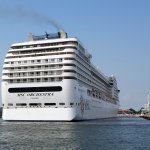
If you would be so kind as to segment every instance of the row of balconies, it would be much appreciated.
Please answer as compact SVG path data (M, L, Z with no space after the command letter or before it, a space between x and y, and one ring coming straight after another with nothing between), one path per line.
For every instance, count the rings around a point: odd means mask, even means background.
M41 82L59 82L63 80L63 78L61 77L54 77L52 78L34 78L24 79L26 78L22 79L12 79L6 80L6 79L3 81L7 81L9 83L28 83Z
M54 48L58 48L69 47L73 47L71 46L76 47L77 47L77 44L73 42L64 42L66 43L62 42L57 44L55 43L45 43L30 45L14 46L13 49L8 50L11 51L18 51L33 50L37 50L43 48L41 49Z
M7 74L9 78L10 77L21 77L34 76L41 76L45 75L43 76L48 75L61 75L62 74L62 70L57 70L59 71L49 71L39 72L35 72L21 73L13 73L15 74L11 73Z
M9 49L8 56L11 54L12 55L21 55L25 54L38 53L42 53L53 52L57 52L65 50L65 48L48 48L44 49L35 49L31 50L17 51L19 50L16 51L12 50L14 51L10 50Z
M12 66L28 65L33 64L31 65L36 64L45 64L49 63L47 64L55 63L59 63L63 61L63 59L61 58L52 58L50 59L36 59L30 60L16 61L12 60L14 61L8 61L10 62L6 61L5 62L6 64L10 64Z
M41 77L27 78L20 78L16 79L18 78L14 79L3 79L4 82L13 83L25 83L40 82L59 82L63 80L64 79L75 79L76 81L76 77L74 75L74 78L72 74L72 76L69 76L65 75L67 76L53 77Z
M6 56L7 60L8 59L14 58L12 59L16 58L20 59L18 58L31 58L32 57L34 58L37 57L35 58L40 57L47 56L45 57L49 56L47 57L51 56L55 56L62 55L60 56L66 55L72 57L70 56L74 57L75 53L76 52L56 52L50 53L51 52L47 53L36 53L30 54L20 55L16 55Z
M64 76L65 78L65 76L76 77L76 76L75 72L62 72L64 73L59 73L55 74L51 75L53 74L46 74L48 75L44 74L46 75L42 74L38 75L39 74L32 74L25 76L20 74L20 77L19 75L13 76L3 75L2 78L3 80L12 79L20 79L27 78L25 79L34 78L38 78L53 77L60 77Z
M32 50L18 51L14 51L16 52L9 51L6 56L6 57L18 55L16 56L23 56L33 55L37 54L35 55L40 54L49 54L49 55L54 53L67 52L65 53L70 52L76 52L76 49L74 48L59 48L55 49L46 49Z
M38 57L35 59L34 57L31 61L31 58L26 59L20 58L22 59L16 59L18 58L14 59L13 58L11 59L6 59L8 58L5 59L3 67L22 66L30 66L35 65L33 66L42 65L50 65L55 64L53 65L60 63L75 63L75 58L70 56L69 54L67 57L65 56L62 58L58 58L58 55L57 58L51 57L53 58L49 57L50 58L43 56L45 57ZM11 63L12 61L12 65ZM14 61L14 65L13 63ZM18 63L15 63L16 62Z
M33 72L41 71L39 72L48 71L57 71L59 69L60 70L64 70L69 69L76 70L76 67L74 66L66 66L60 65L57 65L53 66L36 66L22 67L18 67L6 69L3 69L2 73L4 74L5 73L15 73L20 72L18 73L25 72L30 72L28 71Z

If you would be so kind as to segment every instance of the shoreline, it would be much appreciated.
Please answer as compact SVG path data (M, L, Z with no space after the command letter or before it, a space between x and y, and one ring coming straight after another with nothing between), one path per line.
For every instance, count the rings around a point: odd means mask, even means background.
M139 117L149 120L150 120L150 115L148 114L149 115L143 115Z

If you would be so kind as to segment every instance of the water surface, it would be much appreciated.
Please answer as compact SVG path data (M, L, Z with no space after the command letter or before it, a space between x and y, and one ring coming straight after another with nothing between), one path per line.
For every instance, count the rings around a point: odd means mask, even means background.
M117 118L115 119L105 119L89 121L75 122L7 122L0 120L0 150L59 150L150 150L150 121L139 118Z

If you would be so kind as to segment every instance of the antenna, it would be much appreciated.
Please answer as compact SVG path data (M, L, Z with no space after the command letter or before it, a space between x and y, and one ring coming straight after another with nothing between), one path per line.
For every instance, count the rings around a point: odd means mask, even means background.
M48 34L49 33L45 32L45 38L48 39Z

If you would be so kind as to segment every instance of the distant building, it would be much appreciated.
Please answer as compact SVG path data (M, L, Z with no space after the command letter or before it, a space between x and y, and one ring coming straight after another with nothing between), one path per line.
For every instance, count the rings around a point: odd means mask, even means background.
M150 112L150 93L147 98L147 104L144 105L144 109L142 110L142 114L144 114Z
M150 93L147 98L147 104L144 105L144 109L146 112L150 112Z
M118 114L134 114L132 113L134 112L129 109L119 109L118 112Z
M147 99L148 101L147 107L147 111L150 112L150 94L149 94Z

